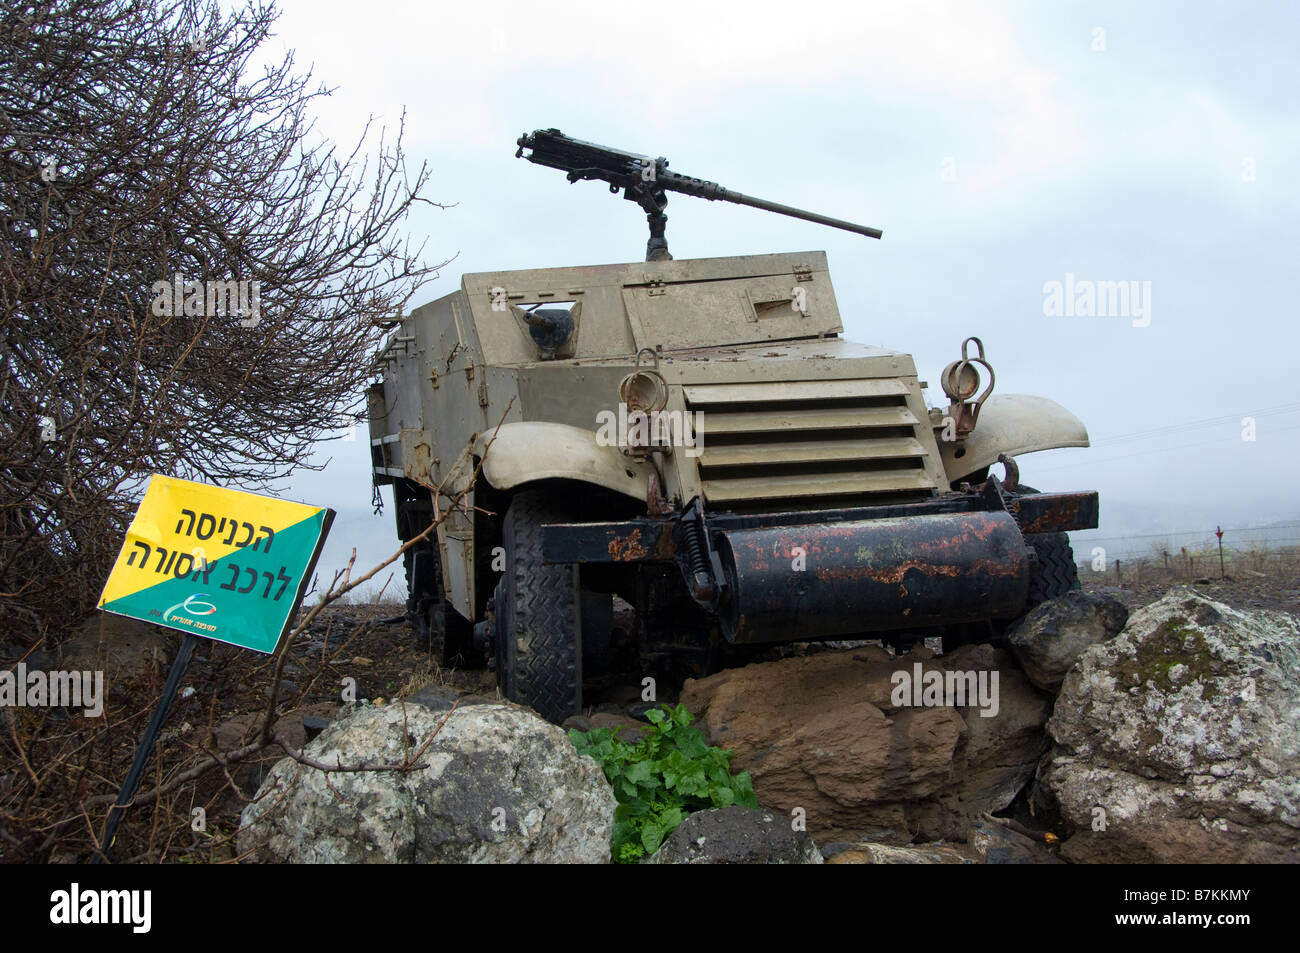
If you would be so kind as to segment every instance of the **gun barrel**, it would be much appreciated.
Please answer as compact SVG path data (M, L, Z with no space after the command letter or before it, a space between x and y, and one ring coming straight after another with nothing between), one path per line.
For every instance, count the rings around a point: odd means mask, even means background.
M852 232L876 239L882 238L883 233L881 229L865 226L754 197L729 190L723 190L725 194L718 196L724 200L765 210L791 217Z

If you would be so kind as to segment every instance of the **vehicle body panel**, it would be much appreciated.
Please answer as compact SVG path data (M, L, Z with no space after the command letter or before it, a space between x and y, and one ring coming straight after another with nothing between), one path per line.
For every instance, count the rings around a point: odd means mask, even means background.
M954 443L941 442L940 449L949 481L955 481L995 464L1000 454L1016 456L1031 452L1066 447L1088 447L1090 443L1086 427L1073 413L1052 400L1037 396L1013 394L995 395L989 397L980 412L978 426L961 447Z
M543 481L567 480L615 492L633 504L680 515L692 500L709 513L775 513L898 505L937 499L959 478L989 465L1001 454L1088 443L1085 429L1071 413L1046 399L995 395L986 401L974 432L955 444L944 440L910 355L846 341L823 251L466 274L459 289L403 317L377 359L381 381L370 393L371 444L375 482L405 480L429 490L440 513L462 492L464 506L451 509L437 533L445 597L468 620L480 617L493 579L482 579L486 541L478 538L485 511L476 501ZM620 383L635 371L657 375L666 389L656 418L668 440L647 453L629 446L632 417L620 399ZM558 313L573 330L551 351L535 325L557 320ZM954 560L953 565L975 564L976 552Z

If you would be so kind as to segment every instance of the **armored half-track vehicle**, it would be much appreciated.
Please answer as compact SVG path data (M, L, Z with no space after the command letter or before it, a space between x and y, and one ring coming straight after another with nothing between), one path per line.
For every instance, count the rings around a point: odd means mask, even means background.
M879 231L757 200L667 170L667 162L571 140L555 130L541 130L519 140L533 162L567 170L570 180L601 179L646 209L652 232L645 262L466 274L457 290L401 318L378 357L383 379L369 391L373 479L393 486L398 536L411 541L441 517L436 532L406 552L410 613L420 637L431 641L452 665L492 664L504 694L558 722L582 709L584 688L619 660L643 676L702 674L772 643L878 637L899 646L936 635L951 644L993 637L1037 603L1078 587L1067 531L1096 527L1099 501L1093 492L1040 493L1019 483L1016 456L1039 449L1088 446L1087 430L1070 412L1046 398L993 393L994 373L979 339L969 338L938 378L947 401L932 409L910 355L846 341L825 254L817 251L672 261L664 234L666 191L739 202L879 237ZM625 620L615 631L614 597Z

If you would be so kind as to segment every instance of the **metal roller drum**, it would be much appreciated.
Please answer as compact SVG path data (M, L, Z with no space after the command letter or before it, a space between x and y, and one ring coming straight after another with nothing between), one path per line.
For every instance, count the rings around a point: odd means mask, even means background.
M859 633L926 627L991 618L1011 618L1023 611L1029 587L1029 552L1014 519L1006 512L980 512L801 526L720 531L713 536L728 586L720 614L724 636L733 643L757 643L844 637Z

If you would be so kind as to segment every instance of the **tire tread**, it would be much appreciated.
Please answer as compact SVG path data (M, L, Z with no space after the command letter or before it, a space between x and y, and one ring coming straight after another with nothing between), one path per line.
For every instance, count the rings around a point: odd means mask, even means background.
M580 607L575 566L547 565L542 560L540 525L561 515L550 498L536 490L517 493L505 516L504 541L509 565L499 585L495 612L504 614L497 624L509 626L506 658L497 662L508 699L531 707L552 722L560 722L581 710L581 688Z

